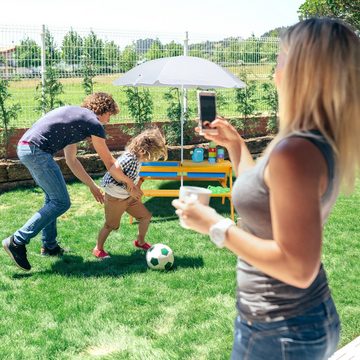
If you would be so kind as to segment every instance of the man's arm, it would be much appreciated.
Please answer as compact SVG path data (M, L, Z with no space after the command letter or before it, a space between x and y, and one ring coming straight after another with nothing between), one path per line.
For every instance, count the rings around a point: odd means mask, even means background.
M135 185L132 179L125 175L122 170L120 166L116 161L116 160L112 155L106 144L105 139L96 136L92 136L92 142L95 149L98 154L103 162L106 168L114 179L119 182L125 183L131 196L137 199L140 199L142 195L140 188Z
M65 147L64 151L66 163L74 175L82 182L89 187L94 197L98 202L103 203L103 195L100 189L86 171L79 160L77 158L77 144L72 144Z

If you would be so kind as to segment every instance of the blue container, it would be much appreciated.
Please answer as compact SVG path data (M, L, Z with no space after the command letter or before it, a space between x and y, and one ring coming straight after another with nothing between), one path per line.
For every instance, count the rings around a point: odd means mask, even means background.
M192 154L192 161L195 162L202 162L204 159L204 149L202 148L195 148Z
M220 162L224 161L225 153L223 148L218 148L217 151L217 161Z

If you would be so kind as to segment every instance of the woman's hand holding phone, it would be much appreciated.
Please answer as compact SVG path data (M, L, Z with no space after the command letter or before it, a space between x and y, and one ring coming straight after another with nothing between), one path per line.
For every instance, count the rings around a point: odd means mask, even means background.
M210 123L209 127L212 129L217 130L216 133L210 132L204 132L203 135L206 139L214 142L219 145L227 148L231 147L233 143L237 143L237 144L243 140L236 129L225 119L223 117L217 116L215 120ZM201 133L200 126L194 129L196 132Z
M211 133L216 134L216 130L209 125L215 120L216 116L216 93L213 91L198 91L197 94L198 104L199 124L200 132L199 130L200 135L204 135L206 133Z

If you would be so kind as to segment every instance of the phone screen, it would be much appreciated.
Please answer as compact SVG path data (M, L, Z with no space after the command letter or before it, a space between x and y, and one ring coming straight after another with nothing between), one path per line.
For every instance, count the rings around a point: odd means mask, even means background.
M200 117L201 121L211 121L215 120L216 116L215 96L200 96Z

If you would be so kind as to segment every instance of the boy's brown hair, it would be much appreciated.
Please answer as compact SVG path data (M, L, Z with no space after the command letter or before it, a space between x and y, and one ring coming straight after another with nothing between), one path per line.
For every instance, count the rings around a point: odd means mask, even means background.
M112 96L110 94L99 92L87 96L84 100L81 106L88 109L92 111L97 115L102 115L108 112L112 115L115 115L119 113L119 108Z
M167 159L167 150L166 141L164 137L159 128L155 127L146 130L141 133L132 139L131 139L126 148L129 152L134 153L137 157L147 161L155 161L161 158Z

